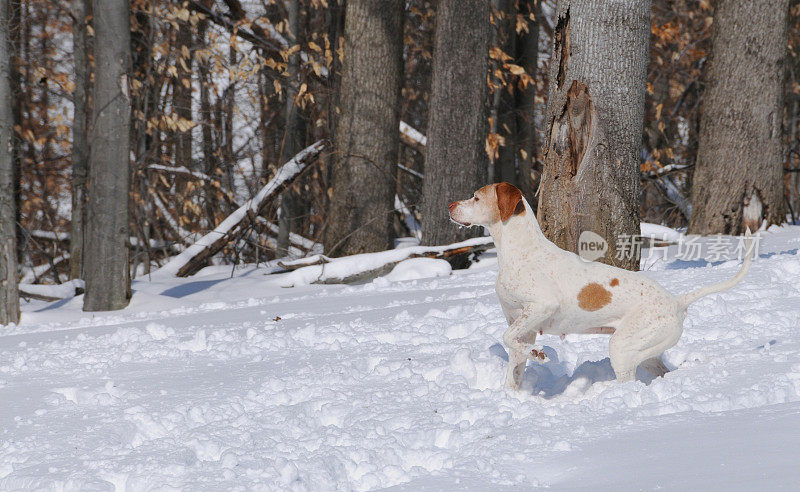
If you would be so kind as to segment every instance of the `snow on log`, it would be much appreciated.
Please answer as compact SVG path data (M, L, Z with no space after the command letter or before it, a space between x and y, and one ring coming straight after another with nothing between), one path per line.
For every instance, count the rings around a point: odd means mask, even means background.
M21 297L25 298L41 300L50 302L74 297L83 293L85 288L84 280L76 279L57 285L26 284L19 286L19 292Z
M22 268L23 275L19 282L22 284L32 284L38 280L41 277L48 273L53 267L70 258L70 254L66 253L63 255L53 258L51 262L44 263L44 264L31 267L26 267Z
M207 260L217 253L247 225L250 214L258 215L270 197L283 191L305 168L309 159L317 155L324 147L324 141L318 141L303 150L279 169L274 177L253 197L235 211L214 229L164 265L158 272L184 277L194 274L204 266Z
M368 280L389 272L398 263L406 259L424 257L446 259L457 255L481 252L494 247L491 237L479 237L448 245L431 247L421 246L348 256L339 258L328 258L321 255L305 259L306 264L311 264L297 268L301 261L291 262L283 262L280 266L287 269L296 268L281 280L281 287L292 287L314 283L327 284L349 283Z

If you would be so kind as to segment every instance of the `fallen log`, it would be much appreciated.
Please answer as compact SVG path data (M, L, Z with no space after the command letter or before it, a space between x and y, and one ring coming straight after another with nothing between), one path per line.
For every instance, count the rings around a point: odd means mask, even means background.
M287 261L277 261L277 265L284 269L284 271L293 271L303 267L327 264L325 263L330 263L331 259L323 255L313 255L313 256Z
M85 285L83 280L75 279L59 285L25 284L19 284L19 291L20 297L27 299L35 299L50 302L64 299L68 299L84 293Z
M192 275L201 269L211 257L223 249L228 242L237 237L242 230L249 224L252 216L257 216L266 205L270 198L280 193L306 168L308 161L320 153L324 146L324 141L318 141L303 150L279 169L275 175L255 196L240 207L215 228L168 262L158 272L184 277Z
M305 266L300 260L278 263L285 271L292 270L281 282L281 286L288 287L310 284L335 284L360 282L370 280L389 272L400 262L407 259L424 257L451 260L456 257L475 254L495 247L490 237L480 237L449 245L428 247L421 246L348 256L337 258L329 258L319 255L307 259Z

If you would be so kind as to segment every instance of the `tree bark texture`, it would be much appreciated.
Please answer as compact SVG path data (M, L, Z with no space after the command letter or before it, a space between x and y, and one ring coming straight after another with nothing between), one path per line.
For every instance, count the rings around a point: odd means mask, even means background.
M490 175L490 180L518 185L516 159L516 145L518 129L517 129L515 97L516 87L509 91L507 87L496 88L494 94L495 132L504 137L505 145L500 146L494 168L494 176ZM516 50L516 40L515 31L517 11L514 0L493 0L493 9L502 17L496 21L499 35L496 40L492 41L492 45L500 47L509 56L514 57Z
M9 39L10 30L8 0L0 0L0 325L20 322L16 236L15 163L12 144L14 120L12 111L11 76L11 67Z
M784 222L782 122L789 0L768 0L757 2L746 0L720 0L716 5L712 30L712 51L708 68L692 197L693 208L688 231L695 234L741 234L745 229L744 211L749 204L754 213L749 227L757 227L763 219L770 225Z
M94 0L95 58L95 79L94 102L89 163L89 180L88 235L86 243L85 269L86 277L85 311L98 311L122 309L128 304L130 296L129 260L128 256L129 222L130 152L129 148L130 104L128 77L130 55L129 0Z
M193 50L193 40L192 27L188 20L180 23L177 35L178 52L176 54L177 77L173 81L173 103L175 115L183 120L192 121L192 82L193 74L192 70ZM175 145L175 165L194 169L192 162L192 128L185 131L177 131Z
M280 161L285 162L292 158L302 147L299 128L299 114L300 108L294 101L300 85L299 68L299 49L289 56L286 72L288 77L285 93L285 128ZM290 246L290 235L297 227L298 204L299 198L291 187L288 187L281 196L279 223L279 230L277 238L277 256L284 257L288 255ZM289 31L286 36L290 46L300 44L300 0L287 0L286 5Z
M516 121L516 134L515 148L518 161L518 177L519 187L525 197L534 208L536 206L535 195L539 180L538 173L535 166L537 158L538 147L535 120L535 98L537 90L535 84L530 84L526 89L515 87ZM538 60L540 5L541 0L518 0L521 14L529 20L528 25L529 30L518 33L515 43L516 55L516 63L523 67L528 75L535 79L537 74ZM530 20L530 13L534 16L535 20Z
M481 233L477 228L459 228L450 222L447 205L450 201L468 198L477 189L486 184L488 159L484 149L486 136L487 69L490 34L488 0L440 0L437 10L433 59L431 96L422 201L422 243L426 245L451 244Z
M73 93L73 115L72 176L71 187L72 195L70 257L70 279L83 278L83 265L84 237L86 225L86 207L87 191L86 186L88 171L88 135L87 131L89 104L89 89L91 77L91 68L88 55L89 48L87 27L90 10L90 0L72 0L73 32L73 54L75 74L75 89Z
M600 261L633 270L639 269L639 248L621 251L619 240L639 235L639 172L650 26L650 0L561 0L558 4L549 79L548 102L545 124L545 158L539 199L538 218L546 236L563 249L576 252L581 232L591 231L603 237L608 244L606 254Z
M389 249L392 244L392 213L395 188L393 178L397 162L399 139L399 99L402 80L402 39L403 2L396 0L350 0L346 5L344 57L338 120L336 126L330 211L324 239L325 251L330 255L348 255Z

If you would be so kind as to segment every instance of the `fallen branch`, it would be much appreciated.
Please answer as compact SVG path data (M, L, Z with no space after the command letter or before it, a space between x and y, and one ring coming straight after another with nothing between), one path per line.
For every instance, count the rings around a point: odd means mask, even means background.
M419 152L424 154L425 148L427 144L427 140L426 136L406 123L401 120L399 127L401 141Z
M648 171L642 173L644 177L653 178L658 178L659 176L663 176L674 171L679 171L688 169L693 167L693 164L678 164L674 163L658 168L652 168Z
M223 249L228 242L238 236L250 223L250 217L258 215L266 205L269 198L282 192L307 166L307 161L320 153L324 146L324 141L318 141L299 153L279 169L274 177L259 191L257 195L236 210L214 229L171 260L157 271L183 277L192 275L201 269L210 258Z
M686 219L689 220L691 216L692 205L689 199L683 195L679 188L669 176L660 176L655 181L658 186L662 191L668 200L675 205Z
M424 257L431 258L448 259L460 255L475 254L494 247L491 237L480 237L449 245L428 247L421 246L348 256L339 258L329 258L319 255L305 259L305 265L300 261L278 263L286 270L294 269L281 282L282 287L291 287L313 283L322 284L330 284L351 283L369 280L389 272L398 263L407 259Z
M151 170L173 174L178 174L198 180L213 182L215 180L206 174L198 171L193 171L183 166L174 167L157 164L151 164L146 167L147 170Z
M69 232L56 232L40 230L28 230L30 236L37 239L57 241L69 241L71 237Z
M398 164L398 167L405 172L420 179L424 179L424 175L421 173L400 164Z
M241 17L235 23L197 1L189 1L188 7L196 12L206 15L211 21L244 39L256 46L277 52L280 52L281 48L265 36L259 25L251 32L244 29L238 23L242 20ZM237 12L232 12L234 19Z
M23 275L20 281L20 284L32 284L39 280L43 276L50 272L55 267L60 263L70 258L69 252L59 256L44 264L31 267L23 268Z
M181 243L188 244L188 242L193 235L192 233L182 228L168 210L156 191L151 188L148 188L148 192L153 200L157 208L168 225Z
M316 248L321 248L321 244L295 233L290 233L289 238L289 243L306 252L311 252ZM264 224L269 231L274 234L278 234L279 230L279 226L269 221L262 217L257 217L257 221Z

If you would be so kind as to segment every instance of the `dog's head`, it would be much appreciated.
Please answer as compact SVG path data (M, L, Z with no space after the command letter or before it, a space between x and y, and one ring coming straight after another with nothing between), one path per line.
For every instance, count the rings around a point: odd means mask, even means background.
M450 202L449 207L451 220L461 225L467 226L478 225L487 227L499 222L505 222L513 216L525 212L521 191L516 187L508 183L497 183L482 187L474 193L473 197L465 200Z

